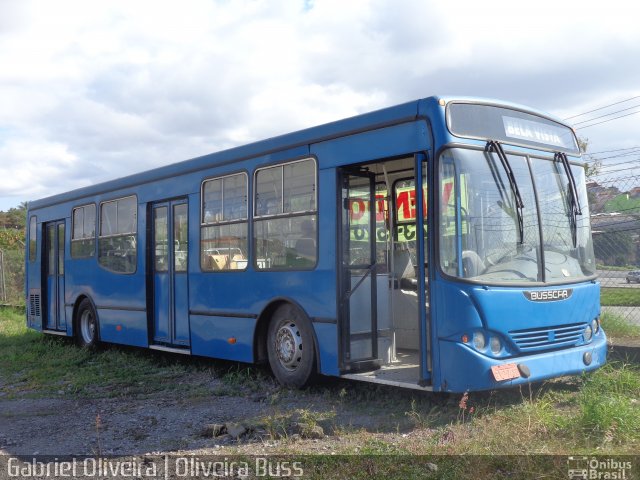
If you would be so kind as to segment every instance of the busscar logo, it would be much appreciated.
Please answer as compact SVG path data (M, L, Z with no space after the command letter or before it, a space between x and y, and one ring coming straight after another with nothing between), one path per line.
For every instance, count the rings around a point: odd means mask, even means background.
M556 301L565 300L571 297L573 290L571 289L560 289L556 290L550 290L528 291L523 292L526 298L531 301L541 302Z

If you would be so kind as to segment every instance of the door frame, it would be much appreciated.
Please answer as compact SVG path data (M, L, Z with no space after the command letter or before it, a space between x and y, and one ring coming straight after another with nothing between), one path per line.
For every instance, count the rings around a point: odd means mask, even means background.
M187 196L151 202L149 206L147 220L148 227L147 233L148 269L149 282L147 292L149 300L149 344L152 345L171 348L187 349L191 346L190 337L188 303L189 265L188 267L190 252L187 246L187 259L185 270L176 272L175 265L175 240L174 207L182 205L186 206L187 228L187 236L189 236L189 200ZM155 211L160 208L166 208L167 214L166 219L167 237L166 252L167 270L159 272L166 274L168 278L168 303L164 307L168 322L166 339L156 339L157 334L156 329L157 314L156 303L156 295L157 289L156 280L156 244ZM187 307L185 314L189 335L187 340L176 340L177 321L176 310L176 275L185 276L187 295L186 301Z
M357 167L347 166L338 169L337 181L339 198L337 219L339 227L337 233L338 296L339 336L339 356L340 370L344 372L354 372L379 368L381 363L378 355L377 314L377 281L375 271L377 265L375 235L376 228L375 201L375 175ZM348 198L343 197L343 190L346 186L345 181L349 176L369 179L369 249L369 265L358 265L356 269L344 264L348 238L345 234L345 229L349 224L350 205L348 205ZM351 359L351 337L350 298L352 293L362 286L364 281L368 276L370 280L371 290L370 296L371 308L371 332L370 336L371 346L371 357L355 359ZM367 271L357 284L355 289L351 291L351 277L349 272L354 269ZM346 228L349 233L350 234L350 228ZM373 205L374 211L370 211Z
M42 267L42 283L44 286L44 316L42 324L43 330L58 331L66 331L65 294L65 265L66 255L65 251L66 223L65 218L51 221L44 222L42 226L43 233L42 235L43 253L41 257ZM49 229L53 229L53 272L52 274L49 267L50 261L49 254L50 246ZM53 295L55 317L52 322L50 316L50 303ZM49 276L55 277L53 284L53 292L50 291L49 284ZM59 232L60 227L62 227L62 238L61 240ZM60 271L62 265L62 274Z
M418 314L420 371L419 385L429 385L433 377L433 344L434 327L432 323L432 309L433 269L435 265L434 240L433 235L434 230L435 198L438 187L431 180L434 174L434 165L426 150L412 153L414 160L414 178L416 193L416 232L423 232L426 226L429 233L426 238L422 233L416 237L419 264L426 267L418 270ZM338 331L338 352L339 368L342 373L355 373L360 370L372 370L380 366L381 359L377 357L370 360L351 362L347 355L349 351L349 330L348 305L345 301L344 295L347 287L345 271L343 263L345 246L344 229L345 222L343 216L345 212L343 193L344 180L347 175L363 171L358 167L347 166L338 168L336 178L336 192L338 212L336 221L338 226L336 234L337 254L338 300L337 304L339 320ZM375 205L375 181L372 181L370 192L370 205ZM375 232L375 212L370 217L369 230ZM377 309L377 300L375 295L372 299L372 312ZM426 179L427 190L425 199L422 179L423 175ZM374 335L376 339L373 351L377 356L377 330ZM390 225L390 234L393 235L394 225ZM371 246L375 256L375 241ZM372 280L372 288L376 289L376 282ZM426 212L423 207L426 202L427 207ZM393 186L389 185L390 195Z

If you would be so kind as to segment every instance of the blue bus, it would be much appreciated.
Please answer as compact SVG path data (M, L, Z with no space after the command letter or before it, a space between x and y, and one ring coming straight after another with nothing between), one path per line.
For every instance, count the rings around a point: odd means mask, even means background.
M507 387L596 369L606 361L606 336L600 326L600 305L584 171L575 132L559 120L526 107L497 101L468 98L430 97L30 202L26 266L27 325L46 334L73 337L86 348L104 342L249 363L267 362L279 382L296 388L307 384L318 374L424 390L459 392Z

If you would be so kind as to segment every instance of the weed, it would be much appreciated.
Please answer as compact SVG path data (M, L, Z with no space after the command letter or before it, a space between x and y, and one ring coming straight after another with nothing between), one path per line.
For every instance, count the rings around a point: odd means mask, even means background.
M464 392L464 393L460 400L458 405L459 409L458 416L458 421L462 421L463 424L465 421L465 412L466 414L468 408L467 404L469 396L468 392Z
M396 444L388 442L375 438L371 439L368 439L364 444L359 450L358 453L362 455L391 455L404 454L408 453L406 450L400 447Z
M223 383L229 388L231 392L238 394L248 391L253 392L265 391L266 384L269 380L258 368L241 365L234 365L222 377ZM269 386L273 386L272 381Z
M426 414L419 411L416 400L414 397L411 401L411 409L404 414L413 422L416 427L421 428L428 428L436 422L438 417L441 413L438 406L432 406L430 410Z
M636 367L612 362L601 369L586 377L578 401L580 408L580 414L577 420L579 425L590 435L604 442L621 443L640 440L640 406L638 400L640 396L640 372Z
M269 437L272 439L287 439L288 437L289 418L286 416L279 413L274 413L274 414L266 416L261 419L261 423Z
M100 414L96 414L95 423L96 436L97 454L99 457L102 453L101 440L100 436L100 432L102 425Z

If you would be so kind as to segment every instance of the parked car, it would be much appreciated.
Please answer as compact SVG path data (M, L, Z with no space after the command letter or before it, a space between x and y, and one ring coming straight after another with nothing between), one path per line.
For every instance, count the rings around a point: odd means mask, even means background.
M626 279L627 283L633 283L631 282L640 283L640 271L631 271L626 275Z

